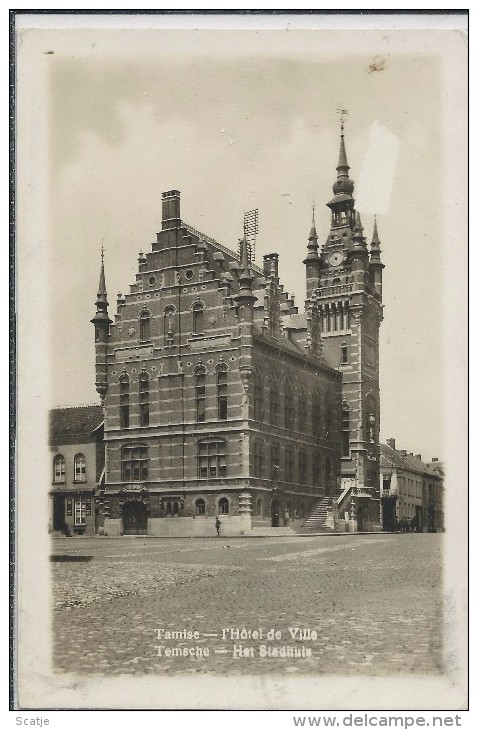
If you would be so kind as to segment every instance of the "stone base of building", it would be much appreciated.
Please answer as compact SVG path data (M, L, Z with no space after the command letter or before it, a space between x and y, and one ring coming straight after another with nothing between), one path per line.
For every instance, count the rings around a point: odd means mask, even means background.
M202 516L192 517L148 518L144 535L152 537L217 537L216 522L216 517ZM251 530L251 519L250 515L231 516L227 515L220 515L220 536L228 537L243 535ZM105 536L115 537L123 535L123 524L121 519L111 519L107 518L104 523L103 532Z

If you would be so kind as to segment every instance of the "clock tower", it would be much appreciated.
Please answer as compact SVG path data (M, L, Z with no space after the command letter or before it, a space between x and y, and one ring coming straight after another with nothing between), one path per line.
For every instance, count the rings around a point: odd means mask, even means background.
M308 255L306 259L307 303L315 302L320 314L324 355L330 365L342 373L342 443L341 476L336 495L340 513L347 511L356 518L358 530L364 521L379 522L379 435L380 413L379 386L379 329L382 318L382 261L376 220L370 250L367 245L359 213L355 208L354 183L349 174L342 123L337 178L333 185L333 197L327 204L331 212L330 231L320 253L314 226L309 238Z

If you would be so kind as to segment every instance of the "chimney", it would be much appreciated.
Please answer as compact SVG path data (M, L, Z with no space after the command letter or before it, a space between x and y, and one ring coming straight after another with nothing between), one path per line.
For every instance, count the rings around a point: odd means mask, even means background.
M162 193L162 230L179 228L181 226L180 211L180 192L176 190L167 191Z
M396 450L396 445L395 438L388 438L386 442L388 446L394 450Z
M278 273L279 255L276 253L271 253L263 256L263 264L264 274L266 278L273 277L278 278L279 274Z
M421 461L421 454L415 454L415 457Z
M433 457L432 460L432 462L437 462L439 461L438 457Z

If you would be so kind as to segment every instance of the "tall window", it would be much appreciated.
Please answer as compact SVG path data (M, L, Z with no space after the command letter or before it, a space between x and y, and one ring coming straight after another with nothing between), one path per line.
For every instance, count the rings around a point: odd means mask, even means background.
M287 482L294 482L294 453L292 449L285 449L285 478Z
M206 371L204 367L198 367L195 372L195 393L196 415L196 422L205 422L206 389Z
M342 343L340 350L341 354L340 364L347 364L348 362L348 348L346 344Z
M298 429L301 433L306 431L307 415L307 405L305 393L301 392L299 395L298 404Z
M56 483L64 483L66 479L65 462L63 455L59 454L55 456L53 463L53 481Z
M304 451L299 451L298 463L299 469L299 483L303 485L307 483L307 453Z
M147 480L148 476L148 451L146 446L142 444L127 446L123 447L122 454L122 477L123 481L131 481L135 482L140 481Z
M320 433L320 398L318 393L314 392L312 396L312 425L313 435L317 437Z
M203 499L197 499L195 503L195 511L196 515L201 516L205 515L205 500Z
M81 453L75 455L74 460L74 482L86 482L86 465L85 456Z
M193 334L202 334L204 331L204 309L202 303L196 303L193 307Z
M144 427L149 425L150 397L149 396L149 378L146 373L142 373L139 378L139 388L140 410L140 425Z
M229 502L227 498L223 497L223 498L219 499L218 506L218 510L219 514L224 515L229 514Z
M263 386L262 375L260 372L256 372L254 382L254 419L258 421L262 421L263 415Z
M292 386L290 382L286 382L285 394L284 409L284 422L285 428L289 429L293 429L294 412L293 407L293 403Z
M273 382L271 382L270 389L270 423L273 425L277 425L278 421L279 409L279 405L278 392L277 385Z
M221 420L226 420L228 413L227 384L227 366L224 364L219 364L216 369L217 391L218 418Z
M274 481L279 478L280 464L280 458L279 445L273 444L270 451L271 459L271 480Z
M254 441L254 473L257 478L262 478L263 474L263 445L262 441Z
M349 456L350 440L350 413L349 409L347 405L343 405L342 410L342 456Z
M129 386L130 386L128 377L123 377L120 381L120 425L123 429L129 427L129 412L130 408L129 403Z
M150 341L150 313L145 311L140 314L140 341Z
M316 452L313 456L312 469L312 482L315 487L320 486L320 481L321 459L320 454Z
M226 462L226 442L223 440L205 441L198 443L198 478L225 478L227 473Z

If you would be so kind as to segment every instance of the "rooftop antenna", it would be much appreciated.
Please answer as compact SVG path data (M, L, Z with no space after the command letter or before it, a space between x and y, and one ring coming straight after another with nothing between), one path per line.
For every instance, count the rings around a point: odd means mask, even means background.
M247 250L248 261L251 263L255 261L255 248L256 238L258 231L258 209L254 209L244 213L244 219L243 224L244 236L243 240Z

